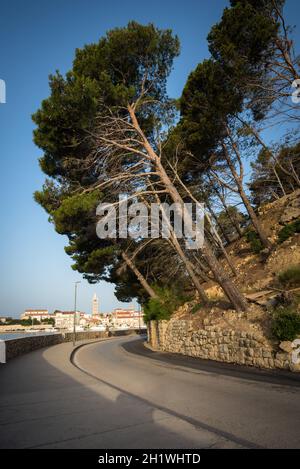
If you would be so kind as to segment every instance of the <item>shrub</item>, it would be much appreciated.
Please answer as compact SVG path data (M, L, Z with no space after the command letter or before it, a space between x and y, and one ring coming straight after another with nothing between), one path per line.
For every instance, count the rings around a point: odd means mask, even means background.
M182 294L183 293L171 288L154 286L154 289L158 296L158 298L150 298L144 306L144 319L146 323L152 320L157 320L164 319L168 320L174 311L181 305L186 302L189 298Z
M172 311L167 307L163 304L162 300L154 298L151 298L144 307L144 319L146 323L147 323L152 320L163 319L169 319L172 313Z
M286 287L295 287L300 286L300 265L293 265L286 269L287 270L281 271L278 275L278 279L281 285L285 286Z
M295 339L300 333L300 315L291 308L281 308L275 311L273 317L271 329L272 329L272 334L278 339L282 341L287 340L291 341Z
M295 234L300 232L300 219L286 225L279 231L278 236L278 243L282 243L283 242Z
M250 242L250 247L252 252L256 254L258 254L263 248L262 242L260 240L257 233L255 231L251 230L246 233L246 239L249 244Z
M194 314L198 312L202 306L202 304L200 303L196 303L198 304L195 304L192 308L190 312L192 313L190 314Z

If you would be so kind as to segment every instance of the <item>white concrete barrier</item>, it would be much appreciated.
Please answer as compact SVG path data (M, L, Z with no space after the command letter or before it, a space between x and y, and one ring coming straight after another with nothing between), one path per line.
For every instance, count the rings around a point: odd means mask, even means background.
M4 340L0 340L0 363L6 363L6 345Z

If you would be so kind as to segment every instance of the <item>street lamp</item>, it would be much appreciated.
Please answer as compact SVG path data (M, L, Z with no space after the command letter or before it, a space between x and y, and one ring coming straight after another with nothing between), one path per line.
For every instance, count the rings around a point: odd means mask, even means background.
M75 292L74 307L73 324L73 346L75 346L76 342L76 318L77 300L77 285L82 282L78 281L75 281L77 282L74 282L75 286Z
M138 313L139 329L139 335L141 335L141 320L140 322L141 316L141 306L138 302Z

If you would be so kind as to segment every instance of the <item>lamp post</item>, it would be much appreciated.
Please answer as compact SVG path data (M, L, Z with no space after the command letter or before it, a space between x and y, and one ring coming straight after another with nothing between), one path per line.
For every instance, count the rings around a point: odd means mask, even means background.
M138 312L139 328L139 335L141 335L141 323L140 319L141 313L141 307L139 303L138 305Z
M74 307L73 324L73 346L75 346L76 342L76 318L77 300L77 285L82 282L78 281L76 281L75 284L75 290Z

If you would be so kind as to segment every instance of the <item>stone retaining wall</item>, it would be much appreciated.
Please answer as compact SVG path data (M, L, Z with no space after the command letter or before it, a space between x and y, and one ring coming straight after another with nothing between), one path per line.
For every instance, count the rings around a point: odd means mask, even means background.
M73 335L72 331L67 333L60 333L36 336L18 338L16 339L10 339L5 341L6 351L6 360L9 360L20 355L45 347L59 344L65 342L69 342L73 341ZM134 334L138 334L141 332L137 329L135 330L131 329L129 330L110 331L108 334L106 331L84 331L76 332L76 341L99 339L111 336L118 336ZM141 333L146 332L142 330Z
M5 341L6 349L6 361L17 356L36 350L41 348L58 344L59 344L65 341L61 333L53 334L37 336L26 337L14 339L10 339Z
M278 351L274 345L265 337L256 333L248 333L241 331L237 331L208 325L196 330L192 321L184 320L151 321L148 326L148 343L153 349L158 350L218 361L271 369L275 368L286 369L293 371L300 371L300 364L294 364L292 361L292 349L289 351Z

